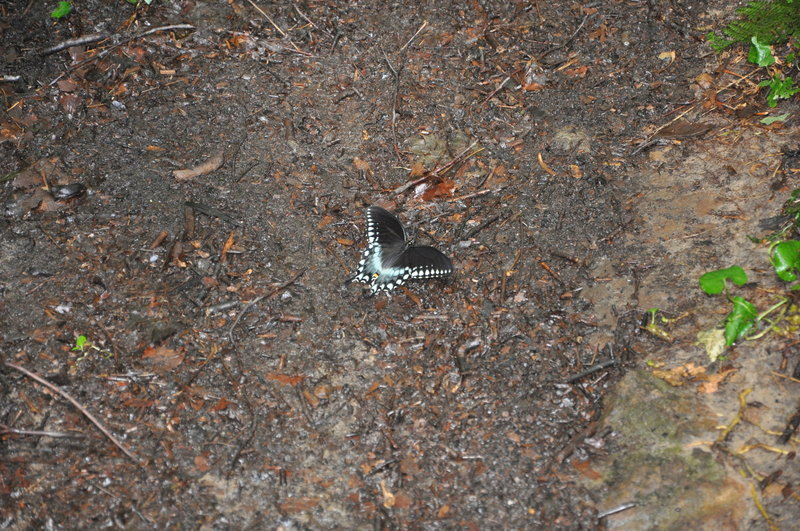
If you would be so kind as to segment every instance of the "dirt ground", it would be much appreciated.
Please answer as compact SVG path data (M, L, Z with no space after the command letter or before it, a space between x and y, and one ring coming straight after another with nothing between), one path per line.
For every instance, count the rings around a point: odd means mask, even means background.
M764 97L740 77L750 72L739 52L713 54L702 36L734 15L730 2L413 2L309 2L159 1L138 8L120 1L85 0L65 19L53 22L50 2L0 2L3 114L0 118L0 357L0 529L54 528L359 529L571 529L625 526L604 513L638 498L627 528L678 527L657 518L642 496L599 479L635 437L609 418L648 399L625 396L625 377L648 366L704 359L692 342L696 329L720 319L721 304L705 301L708 318L692 318L676 345L642 331L644 311L654 306L680 314L698 306L697 272L727 265L734 249L749 257L729 222L741 214L730 202L760 206L751 223L779 214L795 176L768 161L756 169L737 165L767 152L777 161L797 142L796 128L761 127L751 113L764 108ZM453 259L456 274L371 297L363 284L347 284L366 242L364 211L375 203L397 213L419 244L434 245ZM731 489L719 507L741 506L741 513L705 515L694 522L768 529L727 453L708 444L701 459ZM764 502L779 528L799 517L792 440L786 448L782 493ZM736 412L738 386L705 401L704 440ZM14 367L30 370L67 393L116 437L128 456L65 399ZM704 362L710 372L771 368L740 352L725 364ZM781 386L783 410L771 410L776 424L787 421L800 391ZM791 337L762 345L760 357L795 344ZM690 128L651 136L680 115ZM47 48L96 33L86 42L54 51ZM752 461L754 479L768 475L765 461Z

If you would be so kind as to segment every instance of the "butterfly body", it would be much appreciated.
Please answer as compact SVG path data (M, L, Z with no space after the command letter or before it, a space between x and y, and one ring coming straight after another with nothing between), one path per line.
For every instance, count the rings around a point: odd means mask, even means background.
M401 223L393 214L378 206L371 206L367 211L367 246L364 251L356 275L349 280L369 284L373 293L380 291L390 291L411 279L423 279L444 277L452 273L453 267L449 258L435 248L428 246L416 246L409 240Z

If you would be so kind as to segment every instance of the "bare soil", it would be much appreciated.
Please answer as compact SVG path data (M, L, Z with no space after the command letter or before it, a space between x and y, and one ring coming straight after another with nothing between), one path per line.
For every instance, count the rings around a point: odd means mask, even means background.
M640 143L686 110L691 121L740 120L731 106L710 105L706 78L720 88L747 67L709 50L702 35L733 15L730 2L597 2L584 5L553 2L262 2L260 14L249 2L188 0L135 7L122 1L85 0L64 20L52 21L49 2L0 2L3 114L0 118L0 357L55 384L98 418L135 458L129 458L67 401L6 364L0 377L0 529L113 527L340 529L538 528L600 528L604 488L587 486L592 460L607 456L612 430L597 430L606 395L629 368L638 366L662 343L641 331L640 284L670 253L636 229L648 210L641 172L653 172L653 149ZM365 245L364 210L374 203L396 212L420 244L434 245L451 257L457 272L446 280L416 282L371 298L362 284L345 285ZM673 164L709 136L685 133L659 139L678 148L667 156ZM721 96L760 110L764 96L735 87ZM44 55L48 47L96 32L109 37ZM674 277L658 287L672 294L688 288ZM196 169L188 178L174 171Z

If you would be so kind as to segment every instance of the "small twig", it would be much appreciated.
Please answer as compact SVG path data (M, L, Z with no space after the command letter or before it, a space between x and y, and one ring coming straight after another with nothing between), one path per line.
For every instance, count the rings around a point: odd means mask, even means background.
M421 26L417 31L409 40L405 45L400 48L400 51L404 51L416 38L426 27L427 27L428 23L426 19Z
M507 82L511 80L511 76L507 76L496 89L489 94L479 105L479 106L484 104L487 102L496 95L499 91L503 89Z
M725 429L721 431L715 442L715 445L719 445L726 440L731 432L739 423L743 419L744 411L747 405L745 398L753 389L743 389L739 394L739 409L734 419Z
M600 363L593 366L579 373L572 376L566 380L567 383L571 383L581 379L593 373L611 366L615 365L618 361L614 359L610 359Z
M476 227L471 230L460 239L464 240L468 240L474 236L479 232L501 219L502 215L498 215L490 218Z
M597 518L601 519L612 515L632 508L638 505L636 502L630 502L623 504L609 510L598 513Z
M92 34L86 35L72 39L67 40L55 45L40 52L42 56L50 55L51 54L74 46L78 46L87 44L105 39L110 36L106 33L94 33Z
M76 433L56 432L49 431L29 430L12 428L4 424L0 424L0 435L11 434L37 436L44 436L56 438L63 437L79 438L83 437L83 434Z
M479 149L473 153L467 154L478 142L474 141L465 149L447 163L427 173L421 177L413 181L410 181L398 187L392 191L392 194L397 195L404 192L409 188L417 185L433 177L440 176L448 171L459 162L468 158L469 158L482 151L484 148Z
M34 373L16 364L6 361L5 365L18 371L33 379L46 387L59 394L66 399L83 414L127 456L135 462L139 463L138 459L117 440L91 413L66 392L60 388Z
M383 54L386 63L394 77L395 82L392 103L391 128L393 137L393 150L394 148L396 158L401 162L403 160L399 150L399 146L396 128L397 108L397 103L399 96L399 90L400 76L398 71L393 67L386 54L385 51L381 50Z
M582 21L578 27L568 39L562 43L554 46L538 57L540 60L544 58L551 53L566 46L575 38L582 28L590 16L592 16L592 13L588 13L590 14L585 15Z
M277 25L267 13L263 10L252 0L247 0L261 15L265 17L270 24L279 32L282 37L287 38L287 34ZM293 42L289 39L287 39L293 48L296 53L306 56L313 56L313 54L302 50Z
M316 24L303 12L298 8L297 4L293 2L293 7L298 14L305 20L315 29L321 31L333 39L334 35L329 31L324 28L320 27Z
M278 287L268 294L257 297L248 303L241 311L232 324L229 330L229 338L231 343L235 343L233 336L233 332L238 323L245 313L262 300L271 298L291 285L305 273L307 269L303 269L288 281Z
M637 146L637 148L629 154L633 156L656 142L655 138L661 131L680 119L696 108L697 103L695 100L686 110L682 112L672 120L660 127ZM725 86L717 90L715 93L717 95L740 82L745 80L757 72L761 71L761 68L756 68L748 74L744 76L740 76L741 79L734 80Z
M52 81L48 84L52 86L69 72L73 71L91 62L101 59L118 48L132 41L149 35L154 33L163 31L186 30L194 30L195 26L188 24L177 24L154 28L132 36L127 37L115 44L103 50L96 55L70 66Z
M252 0L247 0L261 15L265 17L270 24L279 32L281 36L286 37L286 33L277 25L267 13L263 10Z

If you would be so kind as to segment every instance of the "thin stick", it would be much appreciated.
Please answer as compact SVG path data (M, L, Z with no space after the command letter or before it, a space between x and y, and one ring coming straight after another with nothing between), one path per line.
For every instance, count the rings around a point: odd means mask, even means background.
M252 0L247 0L261 15L265 17L270 24L282 35L280 36L286 37L286 33L276 24L268 14L264 11Z
M607 360L591 367L579 373L574 375L566 380L567 383L571 383L581 379L593 373L611 366L615 365L617 362L617 360L613 359L611 360Z
M79 438L84 436L82 434L74 433L31 430L20 429L12 428L4 424L0 424L0 435L5 434L27 435L34 436L44 436L56 438L63 437Z
M585 16L579 26L567 40L560 44L553 46L539 57L540 60L545 58L546 56L555 51L566 46L575 38L582 28L590 16L592 16L592 13L585 15Z
M634 155L653 144L655 141L653 140L657 134L696 108L697 103L695 100L688 108L673 119L660 127L637 146L635 150L630 153ZM760 68L756 68L748 74L744 76L738 76L741 78L731 82L725 86L717 90L715 93L717 95L740 82L746 80L754 74L760 71Z
M469 158L484 150L482 147L473 153L467 154L478 142L474 140L467 148L457 155L449 162L427 173L421 177L413 181L408 182L396 188L391 192L395 195L402 193L409 188L417 185L435 176L439 176L448 171L459 162L463 159Z
M248 303L239 314L234 321L229 330L229 338L231 343L235 343L233 336L233 331L244 314L259 302L264 299L268 299L287 288L303 275L307 271L304 268L288 281L278 287L268 294L257 297Z
M177 24L153 28L133 36L128 37L110 47L103 50L96 55L70 66L52 81L48 84L51 86L54 84L68 73L81 67L91 62L101 59L116 49L132 41L149 35L154 33L163 31L186 30L194 30L195 26L188 24Z
M397 103L399 95L399 85L400 81L399 72L393 67L386 54L385 51L381 50L383 54L386 63L394 77L395 82L392 103L392 110L391 127L393 138L393 148L398 161L402 162L402 157L399 150L399 146L396 129Z
M6 361L4 364L22 373L31 378L55 392L59 394L71 403L82 413L128 457L138 464L138 459L117 440L95 417L70 395L60 388L34 373L16 364Z
M67 40L41 51L41 55L45 56L74 46L78 46L95 42L105 39L110 36L106 33L94 33Z
M415 39L426 27L427 27L428 23L426 19L421 26L417 31L409 40L405 45L400 48L400 51L404 51Z
M503 89L507 82L511 80L511 76L507 76L501 83L500 85L482 101L479 105L483 105L496 95L499 91Z

